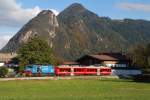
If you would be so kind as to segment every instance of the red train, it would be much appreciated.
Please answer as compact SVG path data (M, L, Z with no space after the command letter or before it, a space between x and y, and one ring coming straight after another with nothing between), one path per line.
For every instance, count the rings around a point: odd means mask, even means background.
M112 70L110 69L112 68L106 67L55 67L55 75L59 75L57 76L61 75L59 76L64 75L73 75L71 76L76 75L111 75Z
M55 67L51 65L30 65L29 67L29 65L25 67L25 73L29 76L36 75L40 76L45 75L50 75L63 76L67 76L65 75L71 76L76 75L74 76L85 75L111 75L112 71L111 68L107 67L97 67L81 66L83 67L77 66L61 66Z

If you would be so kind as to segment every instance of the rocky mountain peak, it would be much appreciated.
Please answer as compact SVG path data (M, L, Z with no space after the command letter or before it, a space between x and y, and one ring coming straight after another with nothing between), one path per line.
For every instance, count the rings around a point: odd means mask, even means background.
M50 10L43 10L32 20L37 20L41 22L42 24L42 22L47 23L49 24L47 25L54 27L58 27L59 25L57 21L56 15Z
M85 10L85 8L82 4L78 3L74 3L72 4L67 8L71 9L80 10Z
M43 10L36 16L48 16L46 15L51 16L57 16L52 12L54 11L48 10Z
M59 15L70 14L70 15L73 14L74 15L75 14L79 14L87 10L86 9L83 5L82 5L78 3L74 3L68 7L59 14Z

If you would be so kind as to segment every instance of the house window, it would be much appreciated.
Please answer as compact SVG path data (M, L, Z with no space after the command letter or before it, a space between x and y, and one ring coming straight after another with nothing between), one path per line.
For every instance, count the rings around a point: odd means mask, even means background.
M106 64L107 67L127 67L127 65L125 64Z
M107 67L115 67L115 64L106 64Z
M127 67L126 64L116 64L116 67Z

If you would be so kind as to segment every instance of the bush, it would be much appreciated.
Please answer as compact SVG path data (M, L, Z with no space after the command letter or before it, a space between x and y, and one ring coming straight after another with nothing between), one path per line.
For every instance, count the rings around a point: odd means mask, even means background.
M150 68L148 69L149 68L145 69L142 70L143 74L150 74Z
M134 81L139 82L150 82L150 74L146 74L144 75L138 75L134 77Z
M8 73L8 68L6 67L0 67L0 77L6 77L6 76Z
M7 77L15 77L16 73L14 70L15 69L9 68L8 67L8 72Z

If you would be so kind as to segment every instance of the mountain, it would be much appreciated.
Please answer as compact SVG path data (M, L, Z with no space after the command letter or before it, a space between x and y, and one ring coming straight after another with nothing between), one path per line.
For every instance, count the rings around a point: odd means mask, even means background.
M43 10L43 11L39 13L36 17L32 19L25 25L23 27L15 36L11 38L7 45L2 49L2 51L13 52L17 50L22 44L27 42L30 38L37 36L41 38L43 38L47 40L49 43L52 40L55 35L55 30L58 26L58 24L57 19L55 15L52 11L48 10Z
M57 56L66 59L70 59L72 60L78 58L83 55L85 54L101 52L119 52L117 51L125 52L129 49L128 48L137 43L146 43L150 42L150 21L140 20L125 19L123 20L113 20L107 17L100 17L94 13L90 11L80 4L76 3L74 3L67 8L63 11L57 16L51 11L49 10L44 10L41 12L34 18L29 21L13 38L11 38L7 45L0 51L5 52L15 52L21 45L25 43L30 39L37 36L38 37L42 38L47 41L50 46L53 50L53 53Z

